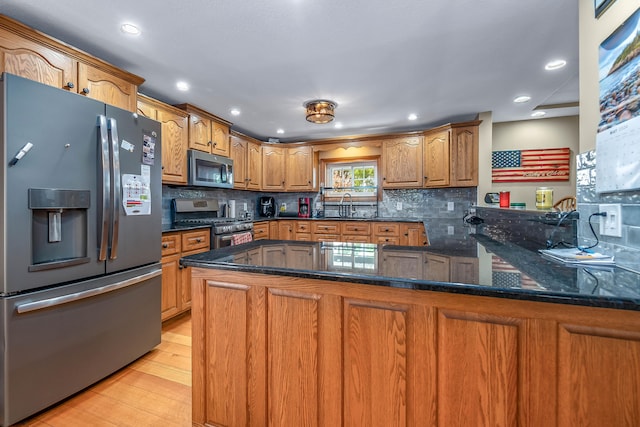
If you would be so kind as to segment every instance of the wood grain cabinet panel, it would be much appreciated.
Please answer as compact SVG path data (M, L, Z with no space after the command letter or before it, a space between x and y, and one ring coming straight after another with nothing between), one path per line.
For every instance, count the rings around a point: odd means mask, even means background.
M131 111L136 111L137 91L137 85L91 65L80 62L78 65L78 77L79 93L85 95L90 98L102 101L114 106Z
M640 426L640 402L638 398L640 383L640 329L628 331L568 324L561 324L559 329L558 372L558 426Z
M383 188L418 188L422 186L423 182L422 164L423 152L423 140L422 136L412 136L387 140L382 142L382 184Z
M262 190L267 191L285 191L285 182L286 148L264 145L262 148Z
M438 425L447 426L462 425L485 426L518 426L519 380L518 376L520 320L487 316L474 316L464 312L441 311L438 321L438 371L442 373L438 380Z
M478 134L478 125L473 126L453 127L452 140L453 145L452 154L452 180L451 185L454 187L469 187L478 185L478 153L479 149Z
M178 104L176 107L189 113L189 148L217 155L228 157L230 156L230 143L229 139L231 123L225 121L192 104Z
M246 188L249 190L262 190L262 172L263 168L262 161L262 149L259 143L249 141L247 148L247 177L246 175L247 183Z
M254 223L254 240L258 240L267 239L269 238L269 222L265 221L259 221Z
M424 165L424 184L428 187L442 187L450 185L450 170L451 166L450 151L450 130L430 132L425 134Z
M137 108L137 113L151 119L161 122L162 128L161 136L162 154L162 182L174 184L187 184L187 156L186 158L188 143L188 114L185 112L162 102L138 93Z
M161 318L163 321L176 315L180 311L179 304L181 297L180 281L181 277L181 272L179 262L182 255L178 254L176 255L166 256L162 257L162 278L161 301Z
M287 191L308 191L313 190L314 186L313 179L313 152L311 146L298 146L294 147L290 147L286 149L286 184L285 186Z

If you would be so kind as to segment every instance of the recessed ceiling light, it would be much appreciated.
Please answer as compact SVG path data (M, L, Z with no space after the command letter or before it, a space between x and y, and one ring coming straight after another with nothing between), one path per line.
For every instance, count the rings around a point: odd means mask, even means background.
M412 121L417 119L417 115L413 113L411 113L410 115L409 113L408 120Z
M189 84L183 81L178 81L176 84L177 89L181 91L185 91L189 90Z
M141 34L141 33L140 29L136 26L132 24L128 23L124 23L120 28L123 33L133 35L137 35Z
M522 95L524 96L519 96L514 99L513 102L516 103L523 103L528 102L531 98L530 96Z
M233 116L237 116L240 115L240 110L236 108L234 108L230 110L230 112Z
M556 70L564 67L564 66L568 63L564 60L558 59L560 60L555 60L550 62L545 65L545 70Z
M284 129L277 129L276 133L277 132L279 134L284 134L285 130L284 132Z
M542 111L537 111L533 113L532 112L531 117L532 117L536 118L545 116L546 114L546 112Z
M343 126L344 125L340 122L336 122L334 126L337 129L341 129Z

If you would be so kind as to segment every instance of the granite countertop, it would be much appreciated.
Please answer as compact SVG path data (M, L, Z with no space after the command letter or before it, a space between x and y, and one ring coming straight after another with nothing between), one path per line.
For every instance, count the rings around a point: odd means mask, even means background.
M254 218L254 222L281 220L293 220L316 221L356 221L379 222L402 222L415 223L424 222L425 220L421 218L405 218L383 217L357 217L353 218L341 217L323 217L305 218L294 216L258 217L260 216Z
M262 240L185 257L181 260L185 266L206 267L256 273L291 276L419 290L457 293L473 295L640 311L640 275L617 267L568 267L543 259L538 253L512 243L499 242L483 235L472 235L469 242L454 242L436 247L407 247L357 243L332 243ZM477 263L478 269L457 282L442 281L424 266L423 257L436 256L448 261L458 276L463 269L457 269L457 261ZM469 251L470 243L474 250Z
M180 226L172 224L162 224L162 233L174 232L181 231L187 231L206 228L211 228L211 226L209 225L197 224L199 225L187 225L189 226L180 225Z

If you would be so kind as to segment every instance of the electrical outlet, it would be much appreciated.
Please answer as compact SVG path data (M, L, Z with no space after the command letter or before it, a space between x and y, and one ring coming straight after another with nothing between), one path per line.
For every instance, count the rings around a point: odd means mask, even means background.
M397 202L397 210L400 211L403 209L403 203L401 202Z
M449 211L453 211L454 209L454 202L448 202L447 205L447 210Z
M600 217L600 235L605 236L621 237L622 233L621 232L621 204L601 204L599 207L599 212L606 212L607 216L605 217Z
M247 204L245 201L243 204L243 211L247 211Z
M453 235L454 233L454 226L450 225L448 226L447 227L447 234L449 235Z
M475 216L476 214L476 208L474 207L470 207L468 210L468 214L472 216Z

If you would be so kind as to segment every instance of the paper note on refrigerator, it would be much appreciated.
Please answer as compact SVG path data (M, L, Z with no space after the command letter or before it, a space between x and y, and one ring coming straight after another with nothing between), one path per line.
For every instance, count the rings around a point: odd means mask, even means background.
M150 186L148 177L142 175L126 174L122 174L122 187L123 205L126 215L150 215L151 211L151 201Z

